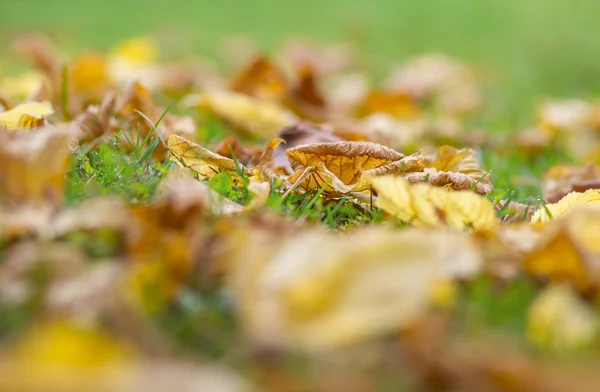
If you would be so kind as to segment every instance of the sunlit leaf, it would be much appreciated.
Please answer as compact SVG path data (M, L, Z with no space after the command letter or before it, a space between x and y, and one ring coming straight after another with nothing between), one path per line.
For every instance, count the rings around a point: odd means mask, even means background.
M213 177L220 172L237 172L237 167L235 163L232 159L221 156L213 152L176 135L170 135L168 142L168 146L170 150L172 160L182 167L187 167L199 175L200 179Z
M562 352L588 348L593 344L600 331L600 321L589 305L585 303L567 285L551 285L538 295L528 314L527 335L530 341L536 345L546 349Z
M401 177L396 176L369 177L369 181L377 192L377 198L374 204L405 222L411 223L417 226L426 227L448 226L460 230L485 230L494 229L499 224L493 204L488 200L471 192L465 191L450 191L427 184L418 184L412 185Z
M27 102L5 112L0 112L0 129L4 128L10 131L20 130L26 130L43 126L47 117L55 112L49 102Z
M240 132L254 136L271 138L276 136L279 130L296 122L295 116L276 103L260 100L243 94L226 91L211 91L198 96L189 96L184 100L188 105L207 110L214 115L222 119L236 128Z
M554 204L547 204L539 208L538 209L533 216L531 221L544 223L563 215L574 207L585 205L593 205L600 204L600 190L596 189L591 189L582 193L580 192L571 192Z

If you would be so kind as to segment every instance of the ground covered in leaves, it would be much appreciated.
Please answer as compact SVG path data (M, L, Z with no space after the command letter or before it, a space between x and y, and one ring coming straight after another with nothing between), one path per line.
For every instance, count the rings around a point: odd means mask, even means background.
M596 391L600 377L594 369L599 363L600 300L600 104L584 100L544 101L529 128L506 135L486 131L483 81L470 65L435 52L417 57L392 70L381 83L373 83L360 66L360 54L351 46L294 41L272 56L246 51L242 42L215 68L202 61L162 62L159 45L149 38L128 39L107 52L66 53L42 35L25 35L12 40L12 55L20 71L0 74L0 390L9 391L98 391L162 390L261 391Z

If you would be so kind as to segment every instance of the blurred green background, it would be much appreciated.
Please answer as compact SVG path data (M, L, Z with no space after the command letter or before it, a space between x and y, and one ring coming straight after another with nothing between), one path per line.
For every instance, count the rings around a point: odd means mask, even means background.
M594 98L600 78L600 0L372 0L305 0L301 1L243 0L198 1L188 0L79 0L0 0L0 34L7 38L12 33L33 28L46 31L77 48L88 47L106 48L121 39L145 34L174 36L194 55L215 56L220 39L234 35L244 35L255 38L264 50L276 50L285 39L292 36L313 37L323 41L353 41L365 52L365 62L374 76L381 76L395 64L412 55L429 51L441 51L475 63L492 85L491 103L515 126L531 116L534 105L542 96Z

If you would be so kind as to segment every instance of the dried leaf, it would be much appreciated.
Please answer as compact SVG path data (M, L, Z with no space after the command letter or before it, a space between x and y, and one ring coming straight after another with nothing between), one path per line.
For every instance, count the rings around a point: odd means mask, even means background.
M327 120L329 116L327 103L321 92L318 88L315 74L313 68L308 65L304 65L298 68L298 83L289 91L288 95L284 97L283 102L288 108L301 118L307 119L312 121L323 122Z
M470 149L458 149L448 146L442 146L436 154L425 157L426 165L428 169L424 173L412 174L406 177L410 183L423 182L427 179L427 182L433 185L443 187L448 186L455 190L465 190L472 189L479 194L487 194L493 191L489 172L482 170L477 161L476 156L474 151Z
M360 179L364 172L379 168L405 158L405 155L384 146L368 142L338 142L336 143L325 143L297 146L286 151L292 168L296 172L287 179L291 183L296 182L309 167L314 168L314 172L300 184L301 188L307 190L317 190L324 187L326 192L335 192L346 193L352 191L360 192L365 190L366 186Z
M590 189L582 193L578 192L571 192L554 204L547 204L541 207L536 211L531 220L533 222L537 222L544 223L563 215L575 207L585 205L594 205L600 203L600 190L596 189Z
M73 91L71 97L81 98L86 103L101 103L103 96L112 88L112 81L110 76L107 62L105 58L102 54L94 52L89 52L81 55L74 59L69 66L69 75L68 80Z
M225 91L211 91L198 96L188 96L185 100L189 106L194 106L202 109L206 109L214 115L233 125L239 131L253 136L271 138L276 136L281 128L291 125L297 121L294 115L290 113L274 102L263 101L242 94Z
M419 109L411 98L406 93L390 93L379 91L371 91L366 97L364 101L357 109L357 115L360 117L365 117L377 113L382 113L390 115L394 117L403 118L408 118L416 116L419 112Z
M545 200L550 203L555 203L571 192L584 192L590 189L596 189L600 188L600 168L595 162L591 162L582 167L566 166L557 166L553 167L544 173L542 185Z
M397 217L401 220L422 227L431 227L448 226L460 230L493 230L498 226L499 222L496 216L493 204L488 200L471 192L463 191L454 192L442 189L426 184L410 185L409 181L397 176L381 176L379 177L370 177L369 181L377 192L376 206Z
M233 158L234 156L241 163L245 165L251 163L256 165L260 160L262 153L258 148L250 147L243 145L239 139L232 137L225 138L225 139L215 147L215 153L228 158Z
M288 88L286 78L281 70L264 56L259 56L254 59L235 76L231 84L231 90L235 92L241 93L261 99L275 101L281 99L286 93Z
M237 167L235 163L232 159L221 156L213 152L176 135L171 135L168 140L168 145L171 154L170 158L181 167L187 167L199 175L199 179L210 178L223 171L233 173L237 172Z
M59 206L62 201L64 193L66 180L66 172L69 166L70 155L69 146L71 129L65 128L43 128L27 133L20 133L12 135L0 145L0 193L2 201L13 206L26 204Z
M111 131L110 122L115 109L116 101L116 94L110 92L104 99L102 103L99 107L90 106L82 113L75 117L73 121L81 130L83 134L83 141L89 141L93 140Z
M10 131L21 130L27 130L43 126L46 122L46 117L54 113L52 106L47 102L28 102L17 106L10 110L0 113L0 130L4 128Z
M570 282L580 291L587 292L600 286L600 239L599 234L600 210L597 205L587 205L576 208L555 220L547 223L542 227L541 237L536 243L534 248L525 255L524 264L525 270L534 276L538 276L558 282Z

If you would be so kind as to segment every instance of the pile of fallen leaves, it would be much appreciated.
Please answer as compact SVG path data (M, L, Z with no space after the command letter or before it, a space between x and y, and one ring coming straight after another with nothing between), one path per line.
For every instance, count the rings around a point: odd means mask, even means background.
M108 53L89 52L67 57L41 35L15 38L13 52L31 65L28 72L0 74L0 389L4 391L160 391L169 390L252 391L362 391L405 390L446 391L594 391L600 380L592 365L598 363L600 275L600 104L582 101L547 102L540 107L539 120L531 129L502 136L475 129L473 119L481 112L483 92L476 73L465 64L439 54L423 55L400 66L379 86L369 82L352 47L293 42L273 56L224 51L221 68L207 62L161 63L158 43L144 37L124 42ZM542 198L515 198L509 189L494 189L495 167L481 167L481 153L488 150L506 158L506 151L517 150L525 160L536 160L558 148L567 164L551 167L537 182ZM492 292L484 311L492 312L515 287L532 292L517 298L524 321L516 338L473 322L471 291ZM576 355L587 357L586 365L563 361Z

